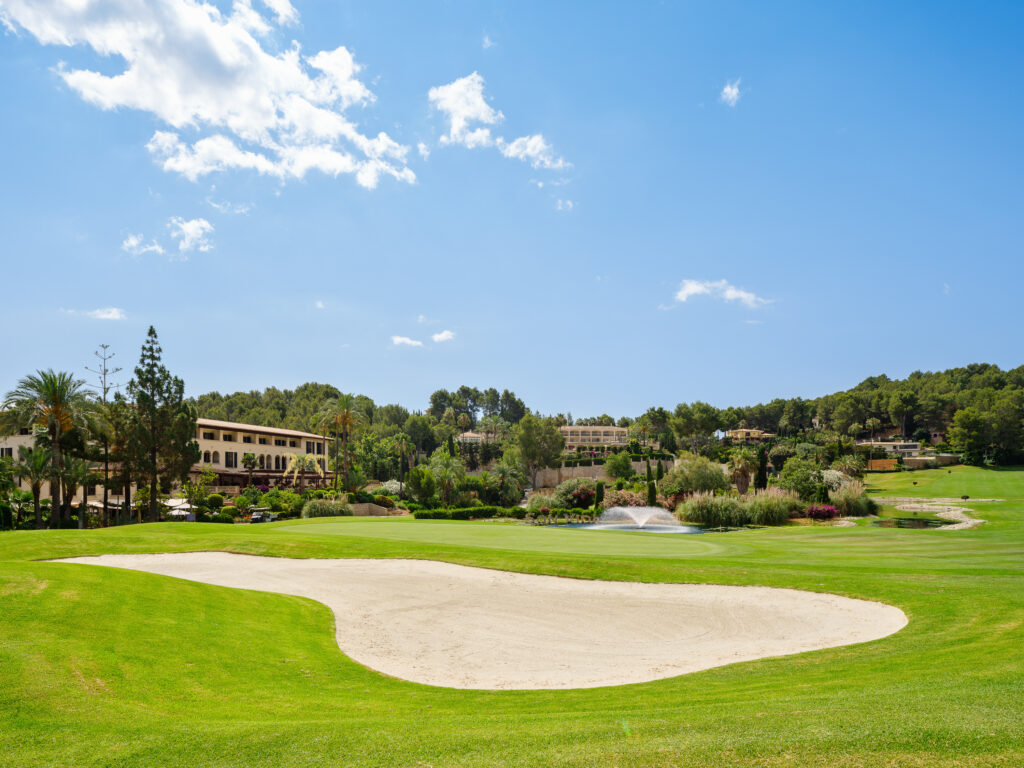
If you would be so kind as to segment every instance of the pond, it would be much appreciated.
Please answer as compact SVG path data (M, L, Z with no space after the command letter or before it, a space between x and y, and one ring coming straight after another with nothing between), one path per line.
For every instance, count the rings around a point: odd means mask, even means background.
M948 522L936 519L920 518L901 518L885 518L872 521L872 525L879 527L890 528L905 528L914 529L937 528L950 524Z

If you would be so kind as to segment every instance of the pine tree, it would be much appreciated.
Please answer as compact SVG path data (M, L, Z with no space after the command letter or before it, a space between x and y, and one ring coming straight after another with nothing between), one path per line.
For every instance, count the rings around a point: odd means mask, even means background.
M157 500L161 477L165 484L184 480L192 466L199 461L200 453L195 437L197 418L195 408L184 401L184 381L171 375L162 362L162 352L155 329L150 326L134 375L126 390L134 402L132 441L137 449L138 468L149 484L148 518L152 523L159 519Z

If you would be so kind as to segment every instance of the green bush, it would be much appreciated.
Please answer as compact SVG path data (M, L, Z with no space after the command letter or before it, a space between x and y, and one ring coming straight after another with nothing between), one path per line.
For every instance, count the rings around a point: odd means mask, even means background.
M374 496L374 503L388 509L394 509L396 505L395 501L388 496L381 494Z
M778 485L782 488L796 492L802 500L812 500L818 491L818 487L821 483L821 471L815 459L794 457L787 460L780 474Z
M224 505L224 499L223 495L216 493L208 494L206 501L206 506L213 510L218 510Z
M549 508L554 508L559 507L555 494L533 493L527 502L527 509L534 511L544 507Z
M607 458L604 465L606 474L613 479L626 480L630 478L634 475L634 470L629 455L625 452L617 452Z
M227 523L229 524L234 523L234 519L232 515L226 512L218 512L208 517L208 522L219 523Z
M439 509L432 510L418 509L413 512L413 516L417 519L475 520L479 519L508 518L523 519L528 511L520 507L478 506L480 507Z
M782 525L802 510L802 505L796 493L776 488L756 491L744 497L743 502L751 523L758 525Z
M551 507L580 509L589 507L593 504L596 492L596 484L594 480L586 478L573 478L560 483L553 495L553 504L545 505Z
M704 457L691 454L686 454L680 464L669 471L659 484L659 491L666 497L678 496L684 494L726 490L729 486L729 481L719 464L715 463Z
M861 517L876 514L878 504L866 495L863 483L855 480L848 480L830 495L830 504L836 508L841 516L848 516Z
M304 518L311 518L341 516L352 516L354 512L348 503L340 501L333 501L322 499L314 499L304 503L300 514Z

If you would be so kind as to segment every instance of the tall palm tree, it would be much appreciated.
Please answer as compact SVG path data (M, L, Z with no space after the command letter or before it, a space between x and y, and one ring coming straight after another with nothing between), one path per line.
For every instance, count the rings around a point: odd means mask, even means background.
M51 476L51 457L49 451L41 447L31 449L26 446L18 446L19 462L15 467L15 474L20 478L27 480L33 497L33 505L37 530L43 528L40 502L43 483Z
M881 422L878 418L870 417L864 421L864 427L870 432L872 441L874 441L876 431L881 427Z
M412 446L411 438L405 433L397 433L393 439L393 448L399 459L399 469L400 495L404 487L404 474L406 459Z
M457 420L460 431L464 433L469 429L471 423L469 415L465 413L460 413Z
M316 418L320 429L334 433L334 489L338 489L339 474L338 469L339 449L342 455L342 475L348 477L351 462L350 451L350 441L356 429L363 419L363 415L358 406L355 396L346 392L327 402Z
M77 428L84 427L92 405L85 382L76 378L69 372L58 372L48 369L26 377L20 380L14 390L8 392L0 408L4 415L5 427L10 432L27 427L43 433L48 439L51 456L51 494L54 523L60 523L61 476L64 465L64 448L68 433Z
M258 460L255 454L251 453L245 453L241 460L242 466L248 471L248 484L250 488L253 484L253 473L258 464Z
M729 457L728 464L729 474L741 495L746 493L749 487L751 474L758 468L757 460L753 452L747 448L737 448L732 451Z
M299 485L299 494L304 493L305 487L305 476L307 472L315 472L323 477L323 470L314 457L308 454L294 454L289 457L289 462L283 474L287 478L290 474L293 480L298 479Z

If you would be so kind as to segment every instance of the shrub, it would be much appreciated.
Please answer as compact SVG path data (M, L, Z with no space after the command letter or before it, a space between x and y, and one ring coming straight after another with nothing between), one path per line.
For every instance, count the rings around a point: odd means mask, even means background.
M353 512L351 507L347 502L318 499L314 499L306 502L302 508L301 515L304 518L312 518L338 516L352 516Z
M763 490L757 490L745 497L744 501L751 523L758 525L781 525L786 523L790 517L796 516L801 510L803 506L795 492L783 490L778 488L772 488Z
M224 499L223 495L217 493L209 494L206 500L206 505L212 510L218 510L224 505Z
M208 518L208 522L219 523L226 523L230 524L234 522L234 517L227 512L222 511L209 516Z
M552 508L558 506L555 494L533 493L527 501L527 510L536 511L543 507Z
M394 496L398 495L401 490L401 485L399 481L395 480L388 480L383 483L381 487L382 492L389 495Z
M709 492L728 489L729 482L720 465L712 462L704 457L687 454L678 466L669 471L659 485L659 488L664 495L669 496L700 492Z
M818 486L821 482L821 472L816 462L812 459L794 457L787 460L779 478L779 486L785 489L795 491L803 501L813 499Z
M751 522L748 513L737 497L729 496L717 496L707 492L694 494L677 508L676 513L681 519L693 523L710 527L739 527Z
M780 444L773 447L768 453L768 457L776 473L781 472L785 464L789 458L793 457L796 453L795 449L791 446L786 444Z
M807 507L805 511L805 516L814 520L830 520L840 515L836 507L826 504L814 504Z
M860 517L874 514L877 510L877 505L875 501L866 495L863 483L856 480L846 480L836 491L831 494L831 503L839 512L840 516L853 516Z
M374 496L374 503L388 509L394 509L396 505L395 501L388 496L382 494Z
M634 475L634 471L630 457L626 452L617 452L606 458L604 465L606 474L613 479L624 480L628 479Z
M560 508L571 508L575 509L588 508L593 504L596 494L596 488L595 481L587 478L574 478L565 481L558 486L554 494L554 506Z
M841 472L834 469L828 469L821 472L821 482L827 486L830 492L838 489L848 478Z

